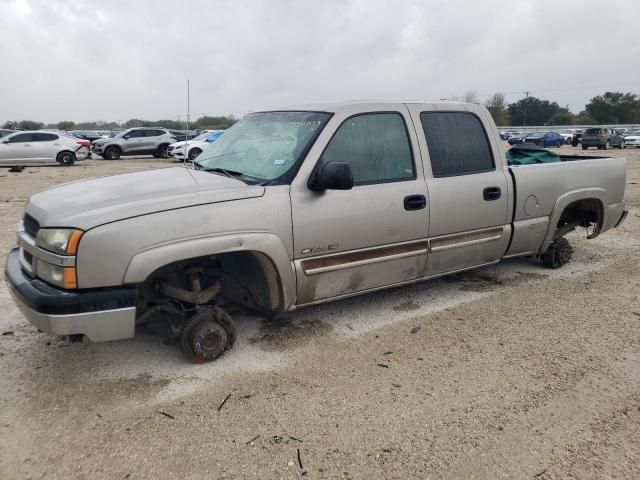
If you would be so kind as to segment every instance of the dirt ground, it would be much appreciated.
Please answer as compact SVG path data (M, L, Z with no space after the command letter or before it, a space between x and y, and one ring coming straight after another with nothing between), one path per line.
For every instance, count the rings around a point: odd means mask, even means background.
M610 151L611 155L627 157L627 204L631 211L624 226L588 242L580 231L569 235L575 250L573 261L562 269L550 272L531 259L511 261L465 274L316 307L304 309L270 323L255 317L238 317L239 337L235 348L214 364L197 366L184 363L179 351L151 332L140 332L134 340L97 344L69 344L36 331L16 310L2 282L0 297L0 479L138 479L267 478L574 479L640 478L640 150ZM71 167L27 167L21 174L0 170L0 261L14 243L16 227L28 196L49 186L78 179L170 165L166 160L128 159L110 162L93 160Z

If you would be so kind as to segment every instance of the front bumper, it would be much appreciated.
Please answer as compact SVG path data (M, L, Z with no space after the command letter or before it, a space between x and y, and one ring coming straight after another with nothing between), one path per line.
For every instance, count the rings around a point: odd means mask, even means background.
M98 342L131 338L135 335L136 287L119 287L74 291L58 289L40 280L29 277L21 267L19 257L19 248L14 248L8 255L5 270L5 277L9 290L19 309L27 319L31 323L39 329L53 335L64 336L76 334L86 335L91 341Z

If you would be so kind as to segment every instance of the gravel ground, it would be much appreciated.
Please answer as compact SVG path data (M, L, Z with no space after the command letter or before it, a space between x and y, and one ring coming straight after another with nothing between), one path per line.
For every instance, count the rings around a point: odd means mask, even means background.
M141 332L134 340L101 344L69 344L37 332L15 309L4 284L0 285L0 478L155 478L388 478L567 479L640 478L640 277L638 257L640 247L640 150L609 153L627 158L627 205L631 209L626 225L589 242L577 231L569 237L576 250L573 262L557 272L543 269L535 260L522 259L435 281L301 310L270 323L254 317L238 317L239 338L235 348L216 363L202 366L185 365L178 350L151 332ZM14 231L27 196L48 186L77 179L171 165L155 159L128 159L115 162L87 161L73 167L29 167L19 174L0 170L0 251L2 260L14 241Z

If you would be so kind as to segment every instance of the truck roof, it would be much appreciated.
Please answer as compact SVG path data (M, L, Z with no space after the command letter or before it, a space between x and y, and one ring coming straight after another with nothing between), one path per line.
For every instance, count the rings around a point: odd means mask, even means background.
M408 100L382 100L378 101L368 100L353 100L351 101L328 102L272 107L255 110L259 111L319 111L323 112L336 113L344 109L360 108L363 110L374 110L382 106L402 104L411 105L421 105L430 110L474 110L478 109L479 105L471 103L459 102L441 102Z

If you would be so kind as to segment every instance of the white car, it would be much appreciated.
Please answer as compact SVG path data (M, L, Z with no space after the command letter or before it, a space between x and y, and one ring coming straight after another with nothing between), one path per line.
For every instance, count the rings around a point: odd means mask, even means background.
M9 165L55 163L66 166L72 165L78 160L84 160L88 157L90 144L88 141L75 138L59 132L39 130L41 131L19 131L5 136L0 139L0 165Z
M572 142L574 135L577 130L575 129L570 129L559 132L559 135L563 137L565 141L565 144L569 144Z
M640 148L640 130L634 130L630 131L624 135L624 148Z
M185 161L185 157L190 161L192 161L214 141L224 133L224 130L208 130L191 140L178 142L169 145L168 151L168 155L173 156L176 160ZM185 147L188 150L185 152Z

